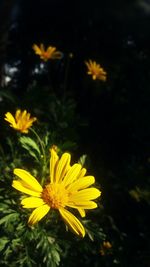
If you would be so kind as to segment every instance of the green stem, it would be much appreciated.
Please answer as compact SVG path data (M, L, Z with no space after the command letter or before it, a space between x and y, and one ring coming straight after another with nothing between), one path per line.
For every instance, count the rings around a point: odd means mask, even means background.
M33 128L30 128L31 132L35 135L41 147L42 156L43 160L42 172L42 176L41 183L43 186L44 180L45 177L44 177L46 169L47 164L46 161L46 155L45 151L44 144L40 137Z

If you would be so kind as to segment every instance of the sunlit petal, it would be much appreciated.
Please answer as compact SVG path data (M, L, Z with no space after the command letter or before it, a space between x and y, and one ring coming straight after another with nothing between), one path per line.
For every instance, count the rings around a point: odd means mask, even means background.
M97 208L97 203L96 203L93 201L83 201L77 200L79 201L74 202L76 201L73 202L69 201L67 205L67 206L73 208L78 209L82 208L80 209L93 209Z
M51 152L50 163L50 179L51 183L55 182L55 174L56 166L58 162L59 157L58 156L55 150L53 148L49 151Z
M72 183L76 178L78 176L81 169L81 165L79 164L74 164L69 170L64 178L63 182L64 186L66 186Z
M70 164L70 154L68 153L64 153L60 159L57 166L56 171L56 173L55 182L59 182L63 180L62 179L64 178L64 176L66 173Z
M41 50L35 43L32 47L34 50L36 54L41 55Z
M62 208L60 209L59 210L59 211L63 219L70 229L76 234L82 237L86 236L85 235L85 230L83 226L79 220L71 213L67 210Z
M28 198L24 198L21 202L21 203L23 206L23 208L34 208L39 207L45 204L42 198L34 197L26 197Z
M19 180L13 180L12 187L13 187L21 192L22 192L29 195L39 197L41 196L41 193L33 190L31 188L27 187L27 186L23 181Z
M88 187L94 183L95 182L95 178L92 176L87 176L83 177L77 180L71 184L69 185L67 189L70 191L75 191L83 189Z
M76 193L71 195L70 197L70 201L74 202L79 201L85 201L92 200L98 198L101 194L100 190L99 190L96 188L87 188L85 189L84 189L80 191L79 191Z
M31 214L28 221L28 224L33 225L38 222L49 212L50 208L47 204L36 208Z
M78 211L81 217L85 217L86 214L84 209L80 208L78 208Z
M14 174L16 175L28 185L29 189L39 192L42 192L43 188L42 187L34 177L28 172L22 169L20 169L16 168L15 170L14 168Z
M85 175L87 171L85 168L82 168L81 171L80 170L78 177L77 175L77 179L79 179L85 176Z
M5 118L4 119L14 126L15 128L16 126L16 122L14 118L10 112L8 112L5 114Z

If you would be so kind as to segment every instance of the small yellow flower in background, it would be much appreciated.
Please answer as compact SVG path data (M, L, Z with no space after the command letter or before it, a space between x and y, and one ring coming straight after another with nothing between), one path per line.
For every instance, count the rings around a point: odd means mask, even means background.
M27 110L22 111L19 109L18 109L15 114L15 116L14 116L9 112L8 111L5 115L5 118L4 119L10 123L10 127L11 127L21 132L22 133L28 133L28 129L32 126L33 122L37 120L37 118L35 117L31 117L31 114L26 111Z
M92 79L94 80L98 79L104 81L106 81L106 76L107 74L105 70L104 72L104 69L99 65L101 64L97 64L96 61L88 60L90 61L85 61L85 63L87 67L88 71L87 69L87 74L92 75Z
M106 249L108 249L112 248L112 244L108 241L104 241L103 243L103 247Z
M54 144L50 147L50 151L49 149L50 153L51 153L52 148L58 155L58 153L60 150L58 146Z
M28 172L22 169L15 168L13 173L21 179L17 180L13 180L12 186L16 189L31 196L24 198L21 202L23 208L35 208L31 214L28 220L29 225L33 225L42 219L51 209L58 210L62 218L67 226L76 234L84 238L85 233L85 229L81 223L68 209L69 208L77 209L80 215L83 217L85 216L85 210L97 208L97 204L93 200L97 198L101 195L100 191L94 187L87 188L95 182L95 178L92 176L85 176L87 170L77 163L71 166L70 163L71 159L71 155L68 153L63 153L60 159L55 151L52 147L51 151L50 164L50 176L48 184L46 184L43 188L36 179Z
M110 251L112 247L112 244L108 241L103 241L103 245L102 243L100 251L101 256L105 256L103 255L108 254L112 251Z
M35 44L34 43L32 47L35 52L35 54L39 55L41 59L45 61L45 62L49 60L50 59L61 59L63 54L62 53L62 52L56 50L56 47L48 46L47 50L44 46L44 44L40 44L40 46L39 46Z

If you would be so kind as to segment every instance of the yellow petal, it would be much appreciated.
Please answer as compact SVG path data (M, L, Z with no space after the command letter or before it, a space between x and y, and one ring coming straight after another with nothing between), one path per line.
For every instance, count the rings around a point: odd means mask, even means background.
M53 59L61 59L63 55L64 54L59 51L57 51L53 53L52 56Z
M80 208L78 208L78 211L81 217L85 217L86 213L85 215L85 210Z
M47 53L50 55L52 55L56 49L57 48L49 46L47 49Z
M28 220L28 224L33 225L38 222L49 212L50 208L47 204L46 205L42 205L42 206L36 208L31 214Z
M40 48L42 53L45 52L45 48L44 44L40 44Z
M79 164L74 164L69 170L64 178L63 182L64 186L68 186L70 184L75 180L76 180L77 175L78 176L81 169L81 165Z
M27 111L25 110L21 112L23 113L21 115L23 122L25 120L27 115ZM30 113L29 114L30 116Z
M78 209L82 208L80 209L93 209L97 208L97 204L93 201L83 201L77 200L79 201L72 201L74 202L69 201L67 204L67 206L73 208Z
M96 188L88 188L84 189L75 193L76 194L70 195L69 200L73 202L80 201L85 201L92 200L98 198L101 194L100 190L99 190Z
M14 126L16 126L16 122L15 119L10 112L8 112L5 114L5 118L3 118Z
M15 114L16 121L18 121L20 119L21 115L21 111L22 110L18 109Z
M55 182L55 174L56 166L58 162L59 157L58 156L55 150L52 148L51 150L50 165L50 179L51 183Z
M59 182L62 181L62 180L64 177L67 171L69 166L70 166L70 159L71 157L69 153L64 153L59 161L57 166L56 169L56 173L55 182Z
M71 184L69 185L67 189L70 191L77 191L88 187L94 183L95 182L95 178L92 176L86 176L84 177L83 177L77 180Z
M35 44L34 43L33 48L34 50L37 55L41 55L41 49Z
M78 177L77 175L77 179L79 179L85 176L85 175L87 171L85 168L82 168L81 171L80 170Z
M59 211L63 219L68 227L76 234L82 237L86 236L85 235L85 230L83 226L79 220L71 213L67 210L62 208L60 209L59 210Z
M19 180L14 180L12 184L12 188L13 187L18 190L26 194L33 196L40 197L41 195L41 193L33 190L26 187L26 185L23 181Z
M33 117L34 118L30 118L30 119L25 121L25 125L26 129L30 128L32 126L33 122L37 120L37 118Z
M18 176L19 178L25 182L26 186L27 187L31 190L39 192L42 192L43 188L42 187L36 179L28 172L22 169L20 169L16 168L15 170L14 168L14 174Z
M45 204L45 203L42 198L32 197L26 197L28 198L24 198L21 202L21 203L23 206L23 208L34 208L39 207Z

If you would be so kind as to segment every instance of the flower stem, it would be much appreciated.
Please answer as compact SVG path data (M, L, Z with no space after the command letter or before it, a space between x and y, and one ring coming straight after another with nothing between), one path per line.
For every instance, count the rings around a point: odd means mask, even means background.
M31 132L35 135L40 145L42 154L41 157L43 159L42 172L41 185L43 185L45 177L44 178L45 174L47 165L46 158L46 156L44 144L40 137L37 133L33 128L30 128Z

